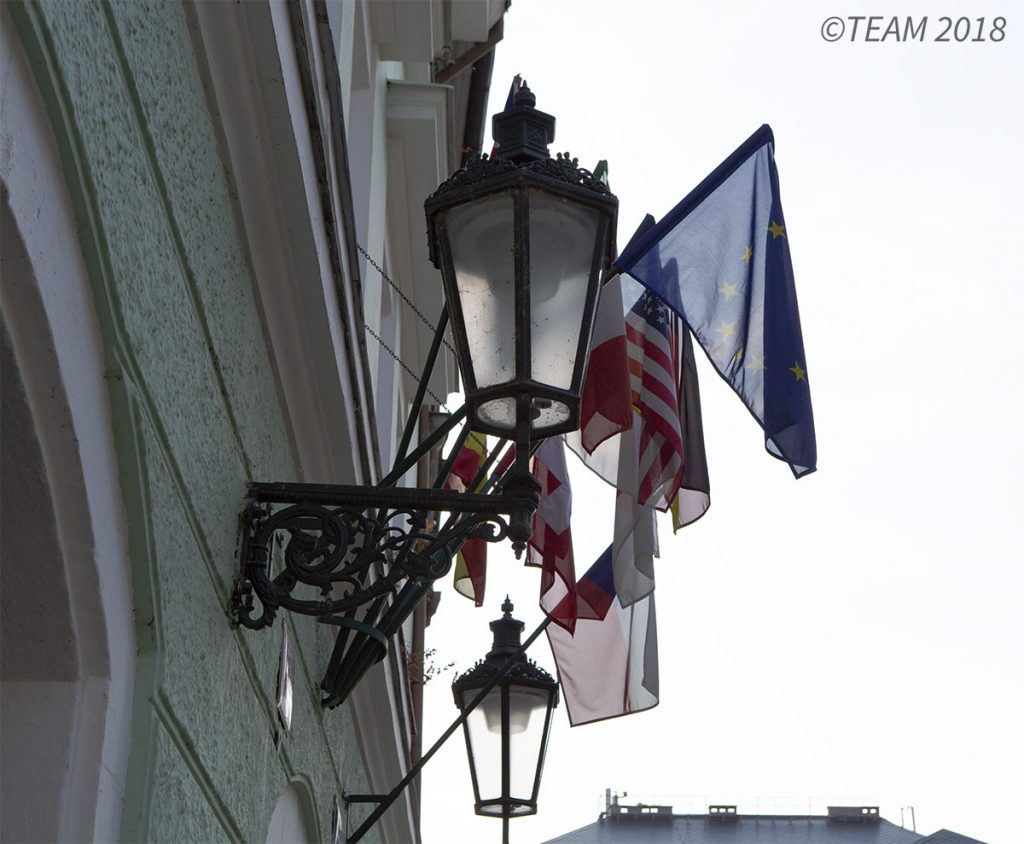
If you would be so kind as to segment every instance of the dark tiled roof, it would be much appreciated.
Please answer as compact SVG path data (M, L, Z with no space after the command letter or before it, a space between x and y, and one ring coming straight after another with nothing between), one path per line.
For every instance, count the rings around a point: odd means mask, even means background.
M942 829L920 840L919 844L984 844L984 842L960 834L947 829Z
M924 844L924 836L883 820L865 823L829 821L825 816L762 816L740 815L728 820L709 819L706 815L675 815L670 819L601 819L592 824L550 840L544 844ZM973 840L958 836L947 840L928 838L929 844L972 844Z

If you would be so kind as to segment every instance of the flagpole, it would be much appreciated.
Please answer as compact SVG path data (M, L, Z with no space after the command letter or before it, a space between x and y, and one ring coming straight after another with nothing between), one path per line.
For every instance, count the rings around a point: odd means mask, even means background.
M360 826L346 840L352 844L359 841L390 807L424 766L456 730L465 723L469 715L508 672L551 622L551 617L547 616L541 623L497 671L454 721L393 789L386 796L370 795L342 795L347 803L368 802L379 802L377 806ZM503 817L503 842L508 843L508 817Z

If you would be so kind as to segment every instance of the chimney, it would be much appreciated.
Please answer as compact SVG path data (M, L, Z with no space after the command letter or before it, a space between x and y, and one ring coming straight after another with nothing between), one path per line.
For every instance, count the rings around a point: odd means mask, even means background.
M828 806L828 823L848 823L877 824L880 820L879 807L875 806Z
M734 822L738 820L737 805L731 805L717 804L708 806L708 819L718 822Z
M672 806L664 805L651 805L640 803L633 805L624 805L619 802L619 797L626 797L628 793L624 792L620 795L607 788L605 793L606 803L606 811L603 816L609 820L620 822L651 821L672 821Z

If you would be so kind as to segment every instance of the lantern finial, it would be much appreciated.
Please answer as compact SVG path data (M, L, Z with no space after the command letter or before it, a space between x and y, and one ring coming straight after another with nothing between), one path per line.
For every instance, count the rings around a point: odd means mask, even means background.
M512 109L494 115L492 119L492 134L498 147L494 158L509 160L519 163L546 160L550 157L548 146L555 138L555 117L535 109L536 97L524 82L514 98Z

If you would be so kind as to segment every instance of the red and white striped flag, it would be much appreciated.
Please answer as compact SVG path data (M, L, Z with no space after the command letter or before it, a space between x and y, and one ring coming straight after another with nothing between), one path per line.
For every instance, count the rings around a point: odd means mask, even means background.
M571 634L575 628L577 616L576 586L572 540L570 528L572 499L563 441L555 436L544 441L534 454L532 473L541 485L541 499L533 520L533 532L528 547L526 564L542 568L540 606L552 620Z
M593 471L620 490L631 495L639 506L652 506L667 511L675 498L683 475L684 457L679 405L680 341L682 327L665 304L630 278L617 275L602 290L591 348L591 356L582 400L580 433L567 435L565 440ZM637 451L636 466L623 473L628 462L620 452L630 437L620 436L631 428Z
M678 320L659 297L644 291L625 316L626 333L632 401L638 415L639 431L639 473L636 499L639 506L653 506L660 510L667 510L675 499L683 473L683 449L679 415L678 385L679 379Z

